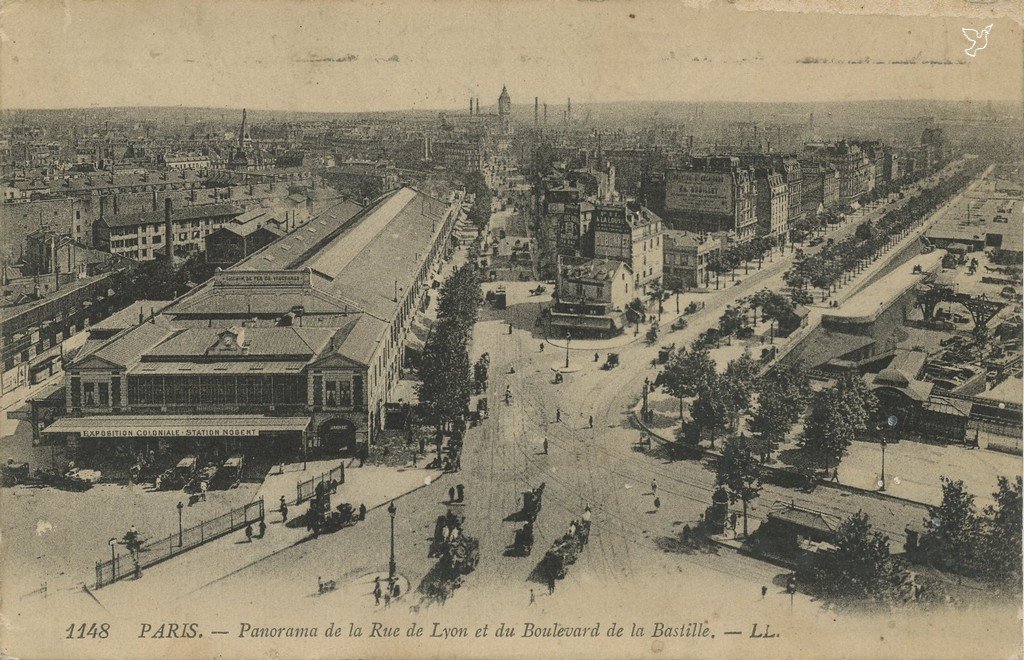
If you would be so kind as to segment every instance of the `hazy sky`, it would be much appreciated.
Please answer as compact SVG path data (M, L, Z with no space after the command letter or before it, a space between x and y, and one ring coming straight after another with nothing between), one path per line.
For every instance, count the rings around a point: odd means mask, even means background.
M327 111L387 110L409 108L463 108L471 95L481 96L481 106L493 104L504 82L517 103L531 103L534 96L560 106L568 96L579 102L629 100L738 100L795 101L906 98L1021 100L1023 72L1022 28L1008 19L995 20L989 46L971 59L960 27L982 28L977 19L907 18L687 9L670 2L435 1L347 2L164 0L148 2L17 0L0 8L0 105L7 107L52 107L138 105L215 106Z

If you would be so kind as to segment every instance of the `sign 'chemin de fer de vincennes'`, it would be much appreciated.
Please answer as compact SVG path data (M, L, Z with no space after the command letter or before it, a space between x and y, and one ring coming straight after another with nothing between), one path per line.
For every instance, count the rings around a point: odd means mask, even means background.
M667 183L666 196L666 207L677 210L697 212L732 213L733 205L732 183L729 175L716 173L678 171L674 173Z

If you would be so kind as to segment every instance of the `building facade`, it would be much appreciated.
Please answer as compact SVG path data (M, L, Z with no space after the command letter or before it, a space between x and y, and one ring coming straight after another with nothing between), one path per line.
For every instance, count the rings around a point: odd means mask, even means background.
M663 245L664 225L661 218L645 207L633 204L597 204L595 208L591 231L593 235L593 254L595 258L621 261L629 265L634 279L634 288L638 294L652 291L660 287L663 274Z
M338 204L302 228L249 256L137 325L84 349L65 377L66 414L43 431L76 444L86 442L94 446L123 442L135 449L152 449L162 454L258 450L292 456L308 447L350 455L364 450L375 439L400 376L406 340L416 316L424 306L433 277L451 247L450 236L461 200L447 203L410 188L400 188L353 212L351 203Z
M741 243L756 236L757 217L756 212L756 184L751 169L742 165L739 158L731 156L692 157L687 167L667 170L665 180L665 197L664 206L667 219L673 228L701 232L733 232Z
M669 229L664 234L664 285L666 289L677 291L706 288L711 280L707 265L712 255L722 249L722 239L713 235Z
M617 260L580 257L558 256L556 287L553 303L548 311L549 329L553 336L564 336L567 332L572 336L596 335L607 336L620 332L625 324L625 309L629 302L638 295L634 285L633 273L627 264Z

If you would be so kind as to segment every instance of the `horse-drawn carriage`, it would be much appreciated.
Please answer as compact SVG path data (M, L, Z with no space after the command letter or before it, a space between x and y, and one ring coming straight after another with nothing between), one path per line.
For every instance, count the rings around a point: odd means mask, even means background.
M541 508L543 494L546 484L541 482L541 485L528 491L524 491L522 495L523 499L522 515L524 519L531 521L535 520Z
M198 458L194 455L187 455L179 461L175 467L166 470L158 476L155 483L158 490L175 490L185 488L193 479L198 469Z
M532 296L539 296L546 292L546 288L544 285L538 285L537 287L529 290L529 294Z
M543 562L544 568L548 575L557 579L563 579L566 575L569 566L575 563L589 539L590 527L590 520L572 521L567 533L555 541L554 545L545 555Z
M604 364L602 368L605 370L609 370L619 366L619 353L609 353Z
M509 554L517 556L530 556L534 540L533 520L525 522L524 526L516 530L511 548Z
M228 458L224 463L218 475L220 483L224 485L224 488L235 488L241 483L244 466L244 459L242 455L235 455Z
M307 528L312 534L314 538L323 533L330 533L355 524L359 519L358 512L351 503L343 503L332 509L331 504L331 495L332 489L325 483L321 482L316 485L316 490L309 506L307 522Z
M2 485L6 487L22 484L27 484L32 482L28 463L24 462L16 462L10 458L2 468Z
M477 361L474 365L474 394L482 394L486 389L488 379L489 361L489 354L485 353Z

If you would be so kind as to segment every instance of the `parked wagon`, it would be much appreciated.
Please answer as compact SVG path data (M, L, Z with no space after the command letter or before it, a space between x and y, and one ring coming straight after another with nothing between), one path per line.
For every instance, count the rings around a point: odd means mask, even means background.
M28 463L24 462L16 462L10 458L2 468L2 485L6 487L22 484L31 483L31 477Z
M241 455L236 455L228 458L224 463L220 472L221 482L226 484L225 488L235 488L241 483L244 466L244 457Z

